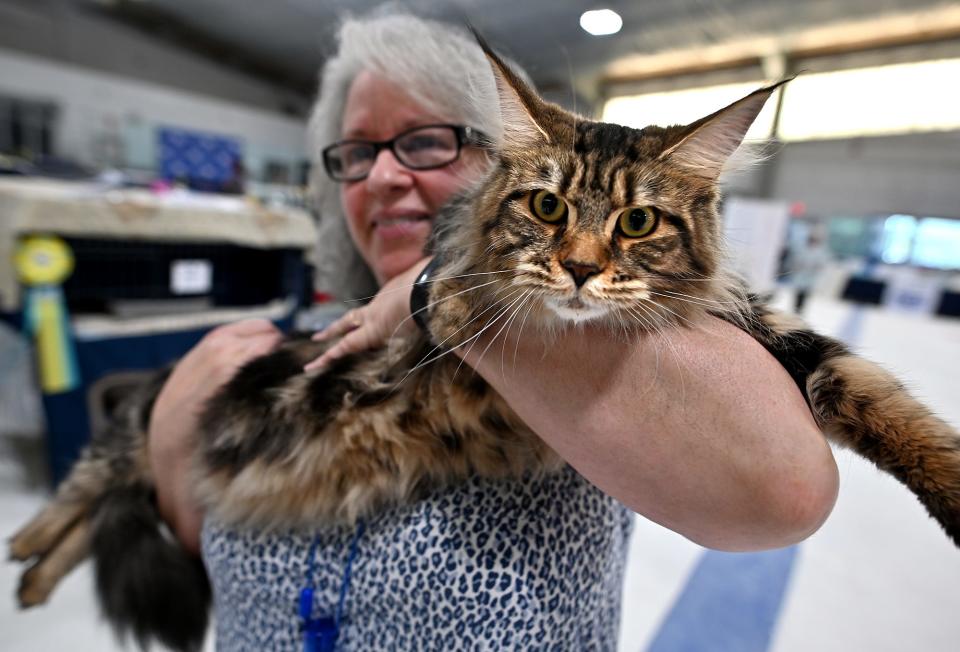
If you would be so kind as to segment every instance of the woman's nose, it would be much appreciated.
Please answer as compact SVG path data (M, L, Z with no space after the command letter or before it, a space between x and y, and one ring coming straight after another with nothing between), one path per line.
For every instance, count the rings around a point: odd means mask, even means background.
M398 161L390 149L383 149L378 153L376 158L367 178L368 189L372 192L381 193L407 189L413 184L413 173Z

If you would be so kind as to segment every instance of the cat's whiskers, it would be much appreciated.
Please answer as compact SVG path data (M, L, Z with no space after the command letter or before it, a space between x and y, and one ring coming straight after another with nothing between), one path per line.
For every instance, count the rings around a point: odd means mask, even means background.
M733 300L725 301L718 300L701 297L696 297L696 296L669 290L659 290L660 296L670 296L678 299L698 302L708 304L712 304L720 306L731 305L741 305L740 301ZM651 290L650 292L654 294L658 294L658 292Z
M729 314L731 311L729 307L722 307L712 306L700 302L655 292L650 292L654 295L687 303L694 305L702 309L709 309L721 311ZM656 302L657 306L673 314L687 323L692 327L701 329L708 334L716 334L714 330L708 329L703 323L697 324L682 316L675 312L663 303ZM724 302L729 303L739 304L739 302Z
M567 290L566 286L555 282L551 277L544 275L537 275L530 279L531 284L543 290L549 290L565 294ZM530 277L530 272L523 272L517 275L517 279L522 281Z
M443 344L458 333L481 317L494 306L490 306L454 332L437 345L433 346L412 368L408 369L402 378L395 384L391 393L399 390L401 384L412 374L420 368L442 357L450 351L444 351L432 359L428 359L443 347ZM455 297L455 295L446 296L428 306L437 305ZM461 291L458 295L474 289L478 289L483 286L477 286ZM487 286L492 283L482 284ZM502 280L498 279L495 282Z
M655 304L659 308L668 312L686 323L692 327L697 327L697 324L686 317L678 313L673 310L668 306L662 303L658 302ZM640 302L646 299L641 297Z
M495 242L491 242L489 238L485 237L483 237L473 240L459 239L456 243L446 242L442 245L442 249L447 252L466 250L476 247L484 245L488 248L495 245Z
M659 336L661 340L665 339L661 330L658 325L650 321L649 317L645 317L631 308L624 308L630 316L641 325L642 329L640 336L642 338L644 333ZM650 384L645 391L649 390L655 383L659 376L660 360L660 346L654 346L655 360L655 371Z
M611 331L615 326L620 328L616 331L617 339L622 341L625 345L629 344L631 331L626 327L621 310L618 306L613 306L604 316L604 323Z
M518 314L535 290L531 288L522 298L519 305L507 320L507 330L503 338L507 340L509 336L510 330ZM505 380L505 368L504 356L506 347L505 346L501 348L501 370L502 376Z
M527 262L519 262L515 268L517 272L527 272L539 276L547 276L546 272L543 270L542 266L537 265Z
M436 361L468 343L476 338L485 330L489 327L489 323L477 334L466 340L460 344L437 355L432 358L429 357L440 350L447 341L479 319L486 313L491 310L499 308L499 304L495 302L486 308L469 321L463 325L430 350L415 366L411 368L397 384L398 387L404 381L414 372L423 367ZM522 287L514 290L504 301L522 292Z
M657 332L661 338L670 348L674 356L680 378L681 386L681 405L685 399L685 385L683 373L683 368L681 364L681 359L675 346L665 334L662 328L658 328ZM635 307L643 311L656 321L669 326L669 324L663 316L655 311L644 306L642 302L638 302Z
M528 306L521 323L517 338L515 344L515 348L513 361L514 369L516 366L516 362L518 353L518 349L522 336L523 329L527 318L533 307L537 303L534 301L528 301Z
M452 275L448 276L438 276L430 277L429 282L435 282L484 275L507 274L513 273L513 270L498 270L496 271L476 272L472 273Z
M654 333L658 330L649 324L646 319L642 317L637 313L628 307L622 307L636 322L640 323L642 330ZM644 393L651 389L655 384L659 376L660 360L659 347L654 347L655 359L655 368L654 373L649 385L644 389ZM618 309L616 314L620 315L620 309ZM640 336L642 337L642 332Z
M453 378L455 379L465 361L465 359L472 351L476 343L480 341L481 335L493 326L506 312L510 310L512 306L516 304L518 300L523 297L518 297L505 307L498 311L496 315L476 334L468 340L452 350L459 348L468 342L472 340L473 342L470 347L462 358L455 371ZM489 347L489 344L480 357L481 361L483 356ZM516 295L512 294L503 300L506 301L510 298ZM517 292L522 292L524 288L519 288Z
M360 298L344 299L342 303L355 303L368 301L380 295L384 295L404 290L409 290L414 286L413 282L409 284L403 284L388 290L379 290L376 294ZM428 282L435 282L481 275L506 274L512 272L512 270L499 270L501 271L481 272L449 276L445 277L431 277Z
M649 289L649 284L643 280L637 280L635 281L630 281L617 283L616 285L610 285L604 290L609 293L633 293L644 292Z
M621 306L618 308L629 313L640 326L643 333L656 334L660 333L658 325L652 322L648 316L641 315L633 308L629 306Z
M494 284L504 279L495 279L485 283L467 288L466 289L427 304L425 307L419 310L427 313L431 308L455 297L466 293L475 290ZM414 320L414 315L412 314L403 319L392 332L389 339L393 338L397 334L399 330L406 322Z
M723 279L716 277L696 277L692 278L678 277L667 277L663 275L651 274L635 274L635 279L648 280L652 279L661 281L665 278L670 278L675 281L680 282L719 282Z
M515 297L509 304L497 313L477 335L467 352L464 358L470 354L475 344L480 341L479 339L479 335L491 327L505 314L515 305L525 299L534 290L530 289L525 291L523 287L519 288L520 294L518 297L515 293L504 299L506 301L513 297ZM454 375L454 379L464 363L464 359L462 359ZM482 354L481 353L480 360L489 348L489 344ZM499 330L493 339L501 332ZM522 303L520 303L520 307L522 307Z

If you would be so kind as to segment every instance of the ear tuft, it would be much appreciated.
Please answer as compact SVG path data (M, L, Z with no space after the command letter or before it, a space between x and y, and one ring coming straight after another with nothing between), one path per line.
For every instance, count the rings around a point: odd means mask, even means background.
M483 37L471 25L470 29L490 63L497 89L504 131L504 146L530 147L538 144L551 142L550 136L536 117L540 112L542 102L536 94L493 50Z
M659 156L659 160L667 160L707 179L716 180L730 159L740 146L746 133L774 91L794 78L792 77L759 89L726 107L687 126L678 142L670 146Z

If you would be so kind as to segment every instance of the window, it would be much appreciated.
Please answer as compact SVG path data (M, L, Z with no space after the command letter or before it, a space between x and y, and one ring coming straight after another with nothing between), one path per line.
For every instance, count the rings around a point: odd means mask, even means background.
M960 79L960 58L935 60L801 75L785 86L778 135L782 140L791 141L960 129L960 115L954 95L955 85L947 81ZM633 127L689 123L718 109L760 87L764 81L730 84L612 98L605 102L603 120ZM748 139L766 138L771 132L776 104L776 95L769 100L747 135Z
M910 260L910 254L916 229L916 220L913 216L903 215L892 215L884 220L881 250L881 257L884 262L891 264L905 263Z
M916 265L946 269L960 269L960 220L928 217L920 219L915 236L912 257L912 262Z
M881 257L884 262L891 264L906 263L924 267L944 269L960 269L960 220L931 217L918 218L910 215L893 215L884 220L881 249Z
M786 87L779 128L779 138L789 141L944 130L960 128L960 115L954 95L954 85L946 81L960 79L960 59L946 59L805 75L801 74Z
M53 155L53 128L57 113L56 107L53 103L0 96L0 153L12 154L31 159Z

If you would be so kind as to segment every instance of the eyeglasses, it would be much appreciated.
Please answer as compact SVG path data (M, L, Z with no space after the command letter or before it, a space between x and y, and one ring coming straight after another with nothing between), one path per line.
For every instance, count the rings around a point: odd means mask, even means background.
M481 145L488 141L481 132L470 127L444 124L419 126L401 133L392 139L383 141L355 140L345 140L329 145L321 151L328 176L335 181L357 181L367 178L381 149L390 149L397 160L407 168L415 170L427 170L443 167L457 160L464 145Z

